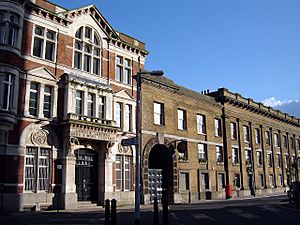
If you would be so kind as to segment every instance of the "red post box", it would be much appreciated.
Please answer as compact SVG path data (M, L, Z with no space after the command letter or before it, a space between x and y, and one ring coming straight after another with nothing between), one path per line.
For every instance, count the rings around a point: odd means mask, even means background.
M228 199L232 198L232 188L230 184L226 185L225 187L226 199Z

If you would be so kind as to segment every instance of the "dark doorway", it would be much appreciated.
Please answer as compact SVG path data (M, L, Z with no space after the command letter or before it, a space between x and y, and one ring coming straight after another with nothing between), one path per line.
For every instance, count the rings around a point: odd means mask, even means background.
M87 149L77 149L79 150L75 150L76 161L75 172L75 178L76 190L78 197L78 201L96 201L97 199L97 155L94 151Z
M149 156L149 169L157 169L161 170L162 180L162 184L163 196L172 196L173 192L173 163L172 154L170 150L164 145L156 144L151 150ZM170 197L169 198L171 201Z

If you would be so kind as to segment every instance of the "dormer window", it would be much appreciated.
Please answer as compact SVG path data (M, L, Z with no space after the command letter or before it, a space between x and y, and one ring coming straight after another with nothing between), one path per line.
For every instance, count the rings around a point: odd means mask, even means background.
M91 73L98 75L100 75L100 60L101 56L100 45L100 41L98 36L92 28L83 26L79 28L75 34L74 51L73 67L77 69L82 70L86 72Z

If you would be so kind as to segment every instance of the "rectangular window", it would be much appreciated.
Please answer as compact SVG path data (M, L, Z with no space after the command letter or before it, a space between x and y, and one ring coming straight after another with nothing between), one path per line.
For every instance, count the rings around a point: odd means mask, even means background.
M82 54L79 52L75 51L74 60L74 67L77 69L81 69L82 65Z
M219 119L214 119L215 129L215 136L220 137L222 136L221 124L221 120Z
M255 143L258 144L260 143L260 130L257 128L255 128Z
M178 129L181 130L185 130L186 128L186 111L184 110L179 109L177 110L178 118Z
M56 38L56 34L54 31L48 30L48 29L36 26L34 29L34 36L33 51L33 55L53 62L55 61L55 54Z
M231 132L231 138L232 140L236 140L237 138L237 132L236 123L231 122L230 124Z
M116 155L115 168L115 178L116 186L115 190L118 191L120 191L122 188L122 159L120 155Z
M120 82L122 82L123 72L123 58L119 56L117 56L116 59L116 72L115 70L116 76L116 80Z
M198 152L199 162L205 162L206 164L207 160L207 145L202 143L198 143Z
M290 143L291 149L295 149L295 145L294 138L292 136L290 139Z
M259 174L259 185L262 189L264 186L264 174Z
M185 172L180 172L180 190L183 191L189 190L189 173Z
M99 96L99 109L98 107L99 113L99 119L105 119L105 101L106 103L105 98L104 96Z
M283 186L283 181L282 174L278 174L278 184L279 186Z
M86 54L84 54L84 71L89 72L91 71L91 56Z
M26 147L25 163L24 180L25 181L24 188L25 191L30 191L34 192L39 191L48 191L48 190L50 186L49 174L50 170L49 168L50 164L50 160L49 149L45 148L31 147Z
M283 147L286 148L287 148L287 136L283 135L282 137L283 143Z
M233 183L235 188L240 188L240 174L234 174L234 178Z
M154 124L159 125L164 125L164 105L161 103L154 102Z
M93 61L93 73L99 75L100 75L100 59L99 58L95 58L94 56Z
M257 151L257 166L261 167L263 164L263 162L262 151Z
M265 137L266 145L270 145L270 135L269 131L265 131Z
M115 116L116 126L121 128L122 122L122 104L120 102L116 102L115 107Z
M38 108L38 95L39 85L36 83L32 82L30 85L30 89L29 104L29 114L35 116L37 116Z
M125 59L124 62L124 75L123 82L127 84L131 84L131 61L129 59Z
M132 106L127 104L125 106L125 118L124 131L132 131Z
M248 143L249 141L250 143L250 138L249 127L247 126L243 126L244 140L244 142Z
M232 150L232 163L234 164L238 164L239 163L239 159L238 148L233 147Z
M94 103L95 99L94 94L90 93L88 93L87 106L87 116L92 117L94 117Z
M273 153L269 152L267 154L267 159L268 167L272 167L273 166L272 159L272 154Z
M201 173L201 191L204 191L209 189L209 174L207 173Z
M9 110L10 108L12 98L13 82L13 76L10 74L6 74L5 73L4 78L2 85L3 90L2 95L2 109L5 110Z
M276 164L277 168L280 168L282 163L281 164L282 159L281 161L281 155L282 154L278 153L276 155Z
M46 85L44 88L44 100L43 111L44 117L49 118L51 117L52 105L52 87Z
M274 143L276 147L279 147L279 137L277 133L275 133L274 136Z
M274 187L274 178L273 174L269 174L269 183L270 187Z
M83 92L81 91L76 91L76 107L75 111L77 115L82 115L83 113L83 104L82 106L83 100Z
M251 165L252 164L252 160L250 159L252 159L251 152L252 154L251 150L245 150L245 157L246 165Z
M38 57L42 58L43 54L43 39L36 37L35 36L34 40L33 55Z
M206 134L206 129L205 116L200 114L198 114L196 115L197 125L197 133L200 134Z
M131 189L131 157L129 156L124 156L124 190L126 191L130 191Z
M224 187L225 189L225 178L224 173L218 173L218 189L219 191L223 189Z
M216 162L218 163L222 163L223 161L223 151L222 146L216 146Z

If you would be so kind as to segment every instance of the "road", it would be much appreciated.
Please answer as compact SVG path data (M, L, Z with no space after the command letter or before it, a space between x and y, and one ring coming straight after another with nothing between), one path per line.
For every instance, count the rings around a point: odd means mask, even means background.
M183 204L170 206L169 215L169 225L228 225L284 225L300 225L300 209L289 206L286 196L276 196L278 197L260 198L237 200L215 201L187 205ZM104 210L101 208L96 211L92 210L82 212L78 211L64 211L58 213L54 211L40 212L22 212L0 213L0 224L7 225L11 225L15 224L22 225L75 225L104 224ZM118 225L133 225L134 215L132 208L118 208L118 218L117 216ZM141 225L153 225L152 220L152 209L149 207L142 207L141 218ZM160 221L160 225L164 224Z

